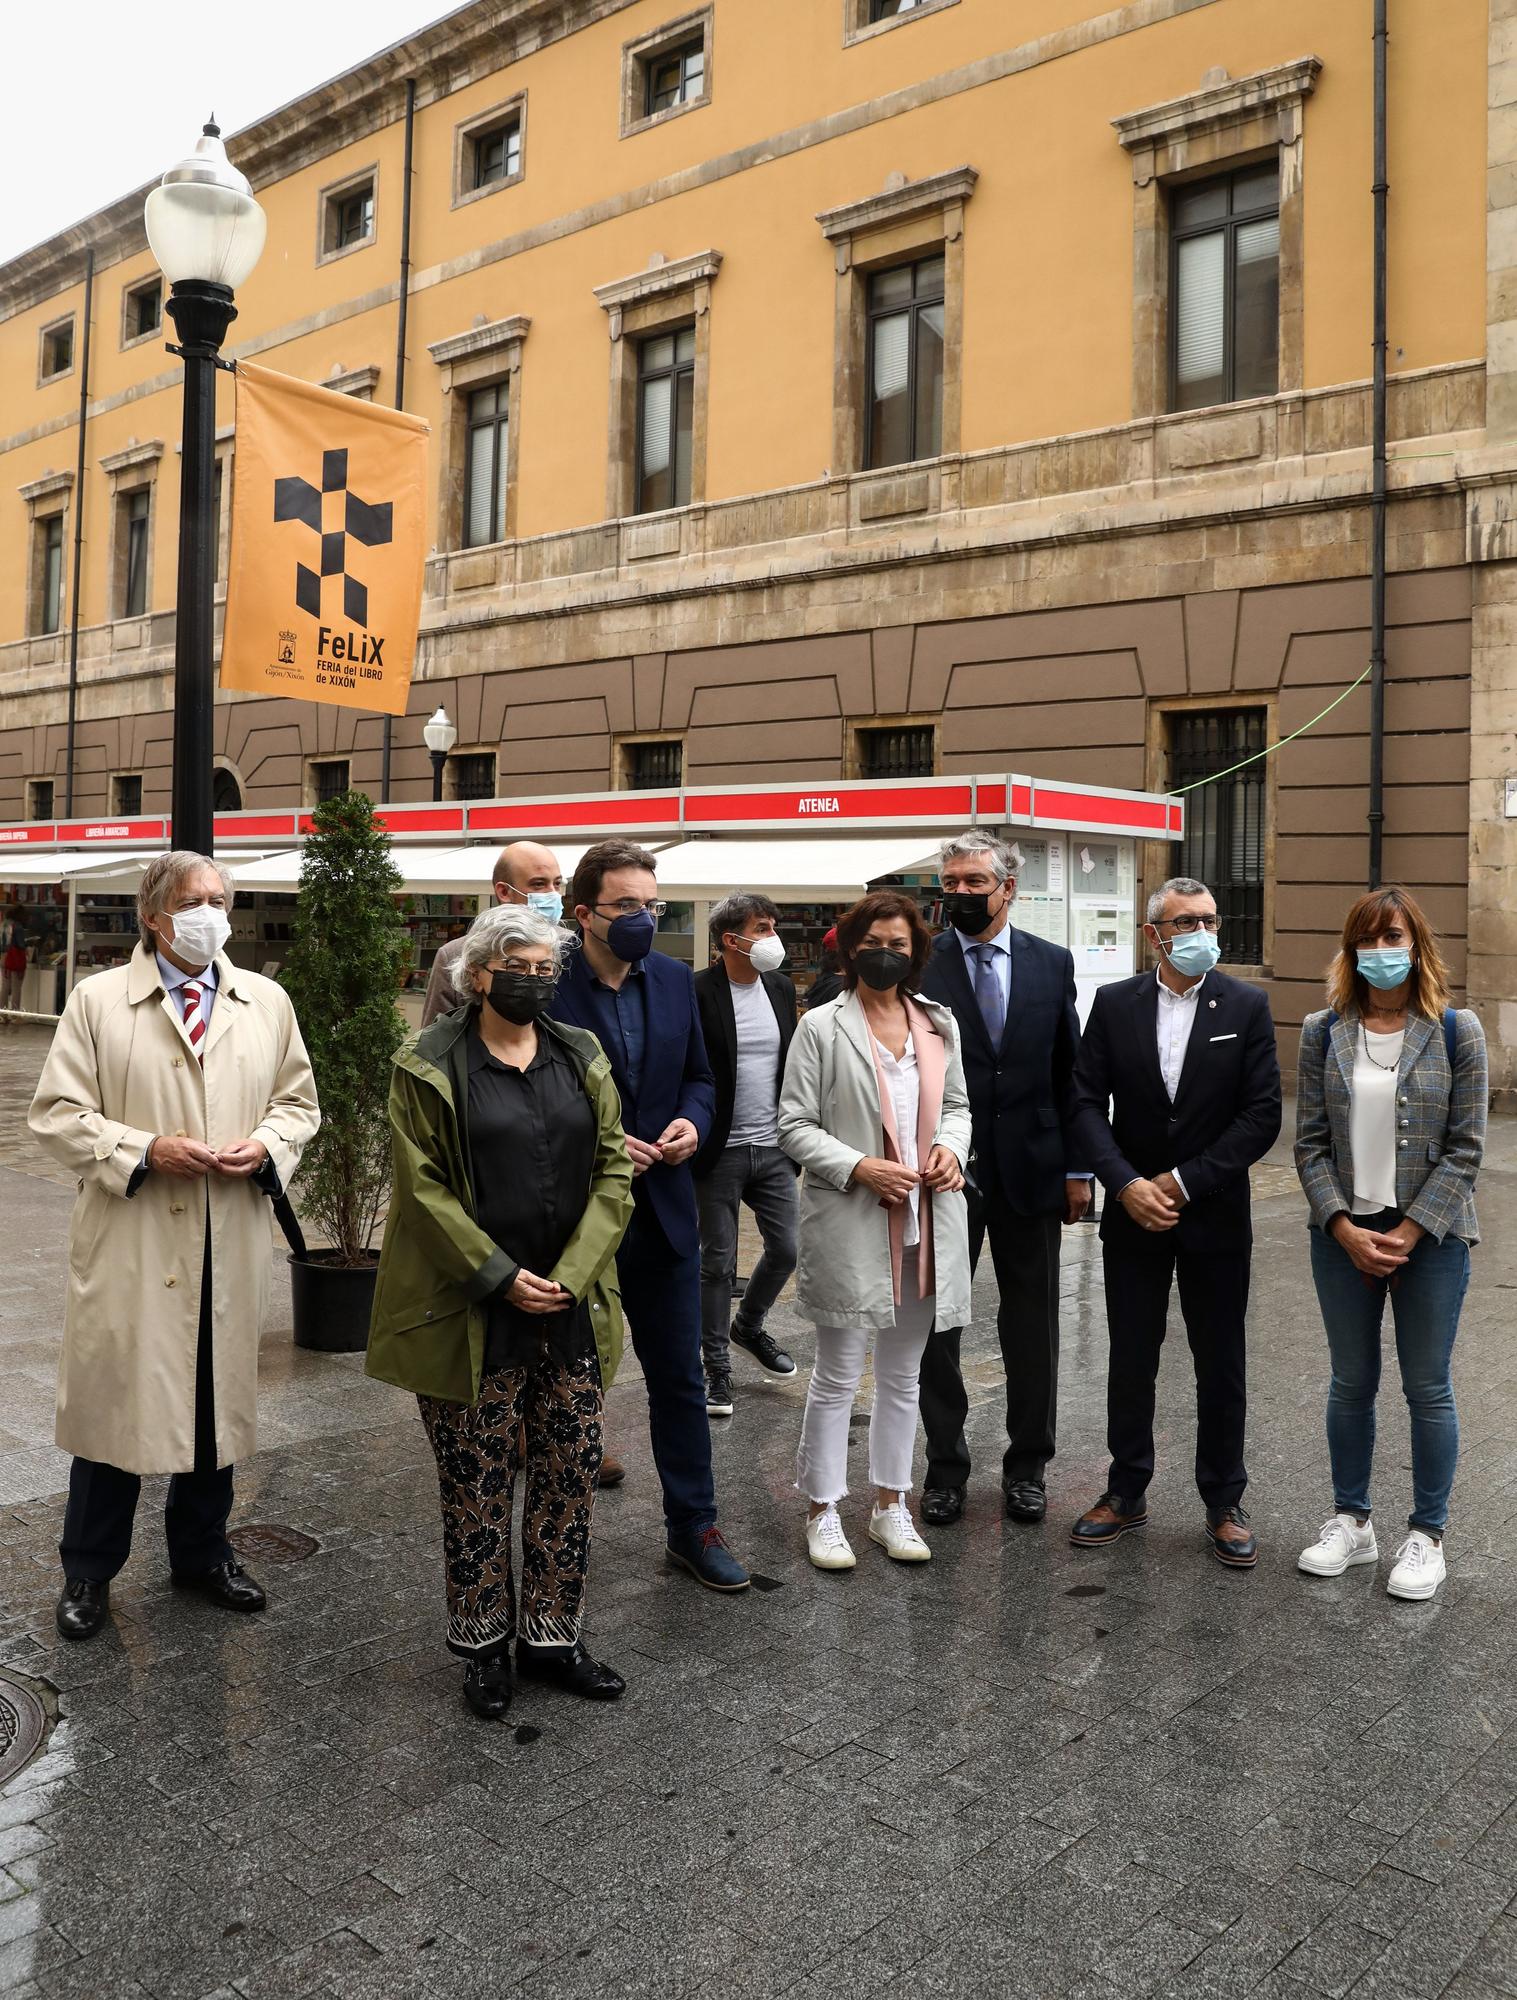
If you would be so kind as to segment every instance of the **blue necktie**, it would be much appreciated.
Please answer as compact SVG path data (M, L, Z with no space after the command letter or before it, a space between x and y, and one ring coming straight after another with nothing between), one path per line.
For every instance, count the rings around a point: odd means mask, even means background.
M999 1049L1004 1029L1005 1021L1000 985L995 965L996 946L981 942L974 947L977 962L975 984L977 1002L994 1048Z

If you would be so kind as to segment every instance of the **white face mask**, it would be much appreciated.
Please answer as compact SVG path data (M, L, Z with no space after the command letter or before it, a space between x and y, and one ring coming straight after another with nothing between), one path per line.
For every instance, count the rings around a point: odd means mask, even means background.
M753 941L748 954L750 962L759 973L778 971L786 959L786 948L782 940L776 935L767 935Z
M221 952L231 935L231 926L224 912L207 902L189 909L171 913L173 929L172 949L185 964L195 967L206 966Z

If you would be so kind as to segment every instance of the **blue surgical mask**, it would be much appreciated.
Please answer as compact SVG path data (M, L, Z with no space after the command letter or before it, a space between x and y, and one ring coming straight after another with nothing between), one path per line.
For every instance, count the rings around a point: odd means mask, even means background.
M555 892L529 892L526 899L529 907L536 913L556 925L561 921L564 906L562 894Z
M1390 948L1359 948L1356 953L1358 970L1368 983L1377 990L1390 990L1402 984L1410 975L1412 964L1410 951L1404 947Z
M656 920L651 912L641 911L631 914L619 915L609 923L604 940L613 955L625 963L635 963L645 958L651 950L656 929Z
M1203 976L1216 966L1220 958L1220 945L1217 935L1205 929L1172 937L1165 948L1170 961L1177 972L1186 977Z

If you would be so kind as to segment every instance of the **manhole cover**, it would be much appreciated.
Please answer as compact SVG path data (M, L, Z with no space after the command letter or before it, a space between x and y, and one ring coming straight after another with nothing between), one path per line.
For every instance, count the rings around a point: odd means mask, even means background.
M17 1776L41 1747L48 1731L48 1713L42 1701L25 1685L8 1674L0 1672L0 1788Z
M231 1530L227 1538L237 1554L255 1561L271 1561L277 1563L291 1563L304 1560L317 1551L319 1544L315 1538L287 1526L275 1524L246 1524Z

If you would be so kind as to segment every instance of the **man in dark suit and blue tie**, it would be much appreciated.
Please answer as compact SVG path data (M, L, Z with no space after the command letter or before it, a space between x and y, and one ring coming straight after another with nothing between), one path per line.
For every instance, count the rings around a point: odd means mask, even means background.
M1274 1024L1264 990L1217 972L1219 920L1215 900L1203 882L1178 876L1150 895L1144 934L1159 960L1157 971L1114 982L1096 993L1075 1073L1075 1128L1079 1144L1107 1190L1101 1233L1109 1336L1107 1489L1071 1530L1076 1546L1104 1545L1148 1521L1145 1493L1153 1475L1155 1390L1171 1288L1176 1279L1198 1387L1195 1479L1206 1510L1206 1532L1216 1558L1232 1568L1253 1567L1257 1545L1243 1507L1246 1400L1245 1328L1252 1242L1249 1169L1268 1152L1280 1132L1282 1103Z
M1001 1468L1006 1513L1013 1519L1038 1523L1046 1514L1045 1469L1055 1450L1059 1333L1060 1229L1081 1219L1090 1204L1090 1175L1079 1171L1067 1135L1073 1067L1079 1043L1072 954L1011 924L1019 858L1011 845L992 832L972 828L943 846L940 859L944 914L950 927L935 940L922 992L952 1008L959 1028L973 1124L972 1178L967 1181L971 1258L975 1263L988 1233L999 1292L998 1329L1006 1376L1008 1441ZM921 1366L921 1410L929 1448L922 1518L939 1526L959 1519L971 1463L963 1431L968 1405L960 1363L961 1328L934 1330Z
M663 1488L668 1557L713 1590L734 1591L748 1587L748 1573L727 1548L717 1523L701 1340L698 1220L690 1162L710 1130L715 1097L690 967L652 949L659 914L654 856L628 840L607 840L587 849L575 873L572 892L583 948L571 957L557 990L554 1017L596 1034L609 1058L621 1100L625 1138L634 1169L634 1215L615 1260L624 1312L647 1388L653 1454Z

